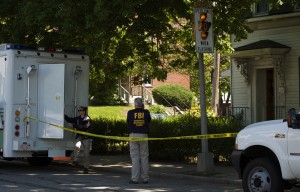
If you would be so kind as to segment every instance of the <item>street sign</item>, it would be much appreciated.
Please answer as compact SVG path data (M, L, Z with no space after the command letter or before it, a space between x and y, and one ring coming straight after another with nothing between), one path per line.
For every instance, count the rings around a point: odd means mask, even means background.
M194 13L194 23L195 27L194 27L196 39L196 51L200 53L213 53L214 51L213 32L212 13L212 9L199 8L195 8Z

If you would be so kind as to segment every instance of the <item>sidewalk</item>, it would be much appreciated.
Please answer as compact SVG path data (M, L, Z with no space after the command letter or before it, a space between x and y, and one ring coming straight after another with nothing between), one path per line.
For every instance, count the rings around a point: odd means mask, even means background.
M164 177L193 180L209 182L220 183L224 184L237 185L241 186L241 181L238 177L237 173L232 166L214 166L214 174L204 176L196 172L198 166L195 164L180 163L162 162L155 162L150 160L149 165L150 163L149 176L152 177ZM91 155L90 158L91 170L97 171L97 169L101 170L119 172L126 173L130 176L131 166L131 162L129 154L127 155L119 155L103 156L101 155L97 156Z

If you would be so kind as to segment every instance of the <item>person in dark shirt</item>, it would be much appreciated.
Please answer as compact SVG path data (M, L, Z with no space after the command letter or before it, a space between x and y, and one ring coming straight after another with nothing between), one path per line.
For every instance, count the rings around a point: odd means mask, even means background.
M81 146L83 146L84 156L84 173L86 174L88 173L89 165L89 156L91 144L91 139L86 135L76 133L75 142L75 146L73 154L73 164L78 166L80 150ZM79 131L85 132L89 132L89 130L91 123L91 119L87 114L87 107L80 107L78 111L79 112L79 116L72 118L65 115L65 120L73 125L73 128Z
M132 164L131 175L131 179L128 183L134 184L138 184L141 177L142 183L147 184L149 179L148 170L149 172L149 160L148 162L149 157L148 140L141 141L129 141L130 149L130 153ZM135 109L128 111L127 116L127 125L129 129L129 136L134 137L147 138L149 133L149 124L151 120L150 112L144 108L143 102L141 98L136 98L134 101Z

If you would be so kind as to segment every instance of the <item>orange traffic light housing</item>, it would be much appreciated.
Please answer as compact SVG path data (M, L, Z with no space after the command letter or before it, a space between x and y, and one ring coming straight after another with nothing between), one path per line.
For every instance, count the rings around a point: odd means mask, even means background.
M207 21L207 13L203 12L201 12L200 15L200 19L198 23L198 30L201 31L201 39L205 40L206 39L207 39L209 33L208 32L208 31L211 26L211 22L207 22L206 19Z
M208 32L206 31L202 32L201 33L201 38L205 40L205 38L206 40L208 36Z
M207 13L202 12L201 14L200 12L200 19L201 21L205 21L207 18Z

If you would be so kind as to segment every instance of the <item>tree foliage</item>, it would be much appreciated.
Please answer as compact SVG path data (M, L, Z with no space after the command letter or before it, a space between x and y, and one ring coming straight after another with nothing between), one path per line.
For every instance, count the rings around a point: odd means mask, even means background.
M0 0L1 5L0 14L0 41L4 43L16 43L30 45L64 47L75 47L85 49L91 59L92 68L91 83L94 93L104 84L110 85L125 74L148 75L152 78L164 80L169 70L174 70L193 68L198 59L195 52L192 28L192 18L195 2L190 0L93 0L80 1L76 0ZM215 47L219 52L227 52L231 51L228 35L235 35L235 40L245 39L250 31L246 24L246 16L250 11L250 7L256 0L239 1L231 0L217 0L213 1L207 1L214 14L213 23ZM279 7L281 2L296 3L300 0L270 0L274 8Z

